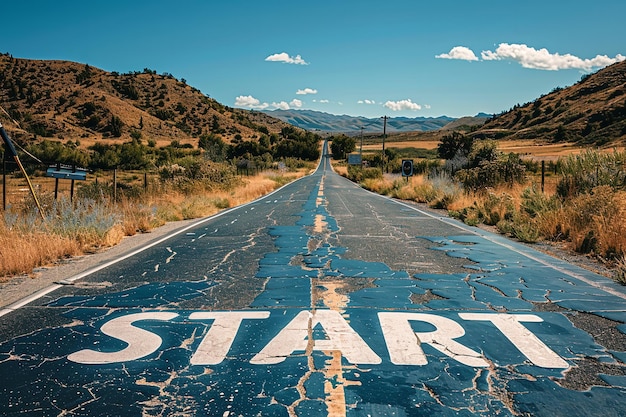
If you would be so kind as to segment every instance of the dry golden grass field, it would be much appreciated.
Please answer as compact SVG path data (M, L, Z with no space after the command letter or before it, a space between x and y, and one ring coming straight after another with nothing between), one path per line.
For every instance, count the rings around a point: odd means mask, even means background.
M531 140L498 140L498 149L505 153L513 152L521 155L522 157L540 160L555 160L561 157L573 154L577 154L586 149L573 143L553 143ZM414 148L430 150L436 149L441 140L430 139L404 140L397 141L391 138L385 142L385 148ZM371 139L364 143L363 148L363 152L373 152L382 150L382 140L380 139L373 143ZM360 145L357 142L357 151ZM611 148L607 151L611 151L615 148Z
M52 265L65 258L96 252L119 243L123 237L147 232L168 222L198 218L215 214L221 210L248 202L268 193L285 184L311 172L311 167L300 169L296 172L265 171L253 176L239 177L234 186L223 190L217 189L209 190L198 187L184 191L171 184L162 184L154 178L148 178L148 186L143 192L140 199L120 196L115 203L110 196L101 201L86 201L75 198L73 205L69 201L70 180L60 180L58 206L54 207L54 178L33 177L32 182L47 219L44 223L33 212L33 201L24 178L9 178L7 189L7 210L0 224L0 282L5 281L16 275L31 274L34 268ZM118 176L118 180L128 184L133 182L143 184L144 174L123 172ZM98 181L102 184L113 181L110 177L99 176ZM88 176L89 182L94 182L96 177ZM24 208L32 207L28 212Z

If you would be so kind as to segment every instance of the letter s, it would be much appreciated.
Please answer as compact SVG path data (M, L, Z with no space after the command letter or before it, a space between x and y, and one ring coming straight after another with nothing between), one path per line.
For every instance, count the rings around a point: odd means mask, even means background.
M133 326L133 322L144 320L159 320L164 321L171 320L179 314L164 312L148 312L146 313L139 313L123 316L113 319L106 323L101 327L101 331L105 334L128 343L127 347L119 351L113 352L101 352L88 349L82 350L69 355L68 360L78 363L85 364L108 364L135 360L146 356L154 352L161 346L162 340L158 335L143 329Z

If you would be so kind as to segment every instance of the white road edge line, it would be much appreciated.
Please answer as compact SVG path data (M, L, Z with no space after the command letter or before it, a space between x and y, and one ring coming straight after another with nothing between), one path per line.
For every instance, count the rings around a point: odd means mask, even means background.
M551 263L547 261L505 243L497 241L488 235L477 231L467 226L465 226L454 221L441 216L437 216L400 201L372 192L373 194L418 212L422 214L467 232L471 233L500 246L510 250L529 259L555 270L572 278L576 279L596 288L623 299L626 299L626 294L606 286L601 283L591 280L575 272Z
M223 211L211 216L207 217L175 231L159 239L117 258L82 272L69 278L64 279L65 282L71 283L83 278L108 267L138 254L171 238L187 231L200 225L229 213L246 207L253 204L261 201L279 192L285 187L307 177L308 176L304 176L293 181L257 199ZM38 291L31 295L9 305L0 310L0 317L12 312L52 292L64 286L63 285L55 284Z

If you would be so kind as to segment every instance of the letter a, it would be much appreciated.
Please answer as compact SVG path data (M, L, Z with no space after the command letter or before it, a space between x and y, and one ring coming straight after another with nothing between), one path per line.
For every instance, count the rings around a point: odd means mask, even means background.
M342 355L352 364L381 364L381 359L349 325L339 312L331 310L317 310L314 312L302 311L249 362L253 364L263 365L276 364L282 362L295 351L306 351L308 346L313 345L312 349L319 351L341 351ZM309 340L314 329L318 324L322 326L328 338L327 340Z

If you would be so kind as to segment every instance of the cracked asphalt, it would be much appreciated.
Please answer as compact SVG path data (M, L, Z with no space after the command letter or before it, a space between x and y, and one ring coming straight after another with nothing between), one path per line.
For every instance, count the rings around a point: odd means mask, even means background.
M198 221L113 262L100 265L0 311L0 415L9 416L469 416L626 416L626 290L608 279L483 230L467 226L414 205L398 202L368 192L335 174L324 156L316 172L256 201Z

